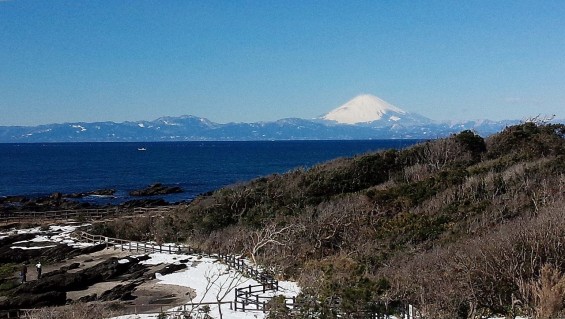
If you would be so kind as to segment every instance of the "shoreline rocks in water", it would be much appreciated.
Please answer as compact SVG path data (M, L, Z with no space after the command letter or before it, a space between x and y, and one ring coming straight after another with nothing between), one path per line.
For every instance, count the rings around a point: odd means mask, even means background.
M177 193L182 193L183 191L180 187L176 186L166 186L160 183L156 183L146 188L129 192L130 197L131 196L148 196L163 195Z
M16 196L0 197L0 212L36 211L60 210L67 209L79 209L90 208L92 205L88 203L79 202L66 199L61 193L53 193L52 195L39 197Z
M38 212L56 210L75 210L95 208L114 207L130 208L137 207L149 207L170 205L170 203L160 198L150 198L132 199L125 201L111 204L107 203L98 204L89 202L81 201L81 199L90 196L111 197L115 198L116 189L108 189L99 189L93 191L67 194L59 192L55 192L50 195L36 197L23 195L5 196L0 196L0 214L5 213L34 211ZM132 191L129 194L134 197L146 197L160 195L164 195L184 192L179 186L165 186L160 183L156 183L146 188Z
M100 189L98 190L93 190L95 191L76 193L66 194L62 195L62 197L67 198L82 198L88 196L113 196L117 190L113 189Z

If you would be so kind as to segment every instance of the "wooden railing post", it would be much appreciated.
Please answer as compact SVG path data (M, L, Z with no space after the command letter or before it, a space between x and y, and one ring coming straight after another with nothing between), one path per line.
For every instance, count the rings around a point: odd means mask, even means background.
M238 294L238 290L240 289L236 288L235 291L234 307L234 310L237 311Z

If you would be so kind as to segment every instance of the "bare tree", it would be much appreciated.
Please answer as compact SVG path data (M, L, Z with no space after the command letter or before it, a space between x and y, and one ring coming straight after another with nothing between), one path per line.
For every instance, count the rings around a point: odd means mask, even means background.
M210 297L213 297L217 303L219 318L223 319L222 303L227 296L238 286L249 280L240 273L236 271L226 269L222 270L216 267L211 267L206 270L204 276L206 283L203 293L199 297L197 302L192 303L191 308L182 314L189 316L195 315L197 311L202 311L201 305L206 299L210 300ZM209 307L205 306L209 312Z
M246 282L249 279L245 277L240 272L227 270L223 273L220 273L217 268L214 272L211 271L206 273L205 277L207 281L207 286L216 287L215 298L218 304L218 310L220 319L223 319L223 315L222 310L221 303L229 293L230 293L238 286ZM227 274L227 278L221 278L226 276Z
M262 228L252 232L249 239L250 241L247 248L253 262L253 263L257 264L256 258L258 253L264 248L269 245L282 246L287 246L289 242L291 231L298 226L296 225L279 226L276 222L271 222Z

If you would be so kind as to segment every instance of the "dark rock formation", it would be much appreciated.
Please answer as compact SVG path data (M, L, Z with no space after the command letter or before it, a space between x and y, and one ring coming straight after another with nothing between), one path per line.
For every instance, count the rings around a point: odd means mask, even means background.
M13 249L11 248L16 242L29 240L36 237L36 234L19 234L0 239L0 264L7 263L25 263L41 254L41 250L33 250ZM20 243L16 245L25 245L24 243Z
M87 192L64 194L63 197L68 198L82 198L88 196L94 195L105 196L113 196L117 190L113 189L98 189L100 190L96 190Z
M151 259L151 257L149 255L145 254L146 255L136 256L136 257L140 262L143 261Z
M79 302L90 302L98 300L97 294L95 293L85 296L82 297L77 300Z
M66 302L66 292L58 291L49 291L36 294L30 294L26 293L17 295L0 301L0 310L19 309L39 308L39 307L64 305Z
M47 277L49 277L66 273L70 270L79 268L80 267L80 263L72 263L72 264L65 266L61 267L59 270L55 270L47 273L43 273L42 276L43 279Z
M156 273L160 273L161 275L165 275L173 273L179 270L186 269L187 267L187 265L182 263L180 264L174 264L168 265L157 271L156 272Z
M109 196L114 195L116 191L115 189L99 189L101 190L97 190L89 192L89 195L94 195Z
M105 244L101 244L83 248L74 248L65 244L58 244L54 247L42 249L33 249L29 250L19 249L11 249L11 243L6 242L6 244L0 245L0 263L13 263L32 262L38 259L40 259L45 262L57 262L83 254L87 254L101 250L105 248ZM15 240L12 243L17 241L30 239L36 236L36 234L32 234L31 238ZM11 236L2 240L6 240L16 236ZM25 236L20 237L17 234L18 238L25 238Z
M136 190L129 192L130 197L131 196L148 196L163 195L177 193L182 193L183 191L180 187L176 186L171 187L165 186L160 183L156 183L156 184L151 185L148 187L140 190Z
M100 301L107 301L120 300L124 301L131 300L135 299L137 297L132 296L132 293L141 282L132 282L122 285L118 285L111 289L106 291L100 295L97 299Z
M24 196L7 196L5 197L0 197L0 202L1 204L10 203L22 203L30 199Z
M61 268L62 271L66 271L76 269L80 267L80 263L76 262L75 263L71 263L70 265L62 267Z
M0 199L0 212L6 213L15 212L37 211L38 212L45 211L88 208L92 206L90 203L84 203L65 199L65 196L58 192L56 192L49 196L33 198L21 196L7 197Z
M5 246L10 245L16 242L29 240L35 238L37 234L25 233L23 234L19 234L10 236L3 238L0 239L0 247L4 247Z
M92 246L81 248L77 248L69 246L65 244L60 244L55 247L45 249L44 248L40 258L48 262L57 262L72 258L80 255L87 254L102 250L106 248L106 244L100 244Z
M45 274L41 279L25 283L16 288L13 295L16 296L23 294L40 294L49 291L63 291L82 290L93 284L104 281L113 280L128 272L131 267L138 264L138 260L134 258L128 258L129 262L125 263L118 262L118 258L112 257L112 258L91 267L75 273L70 273L62 271L57 271Z
M53 193L50 197L56 207L60 206L62 199L63 194L59 192L55 192L57 193Z

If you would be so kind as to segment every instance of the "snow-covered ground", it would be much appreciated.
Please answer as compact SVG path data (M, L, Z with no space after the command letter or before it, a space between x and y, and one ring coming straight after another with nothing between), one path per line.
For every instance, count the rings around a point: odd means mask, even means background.
M241 274L212 258L200 258L195 256L185 255L173 255L156 253L150 255L151 259L144 261L145 264L157 264L161 263L166 264L178 263L178 260L189 259L189 266L186 270L177 272L163 276L157 276L159 284L168 285L176 285L190 287L196 291L196 296L192 302L197 303L214 303L220 301L234 301L235 289L259 284L258 282ZM259 311L251 311L245 312L231 310L229 304L221 304L221 311L224 319L230 319L265 318L266 314ZM287 297L297 296L300 291L299 287L295 283L283 281L279 283L279 290L275 295L284 295ZM129 315L116 317L113 319L134 319L157 318L159 314ZM211 304L210 307L210 315L215 318L219 318L219 312L218 305ZM197 313L199 310L190 306L185 307L187 312ZM169 309L170 311L183 310L181 306ZM272 296L276 293L268 292L260 296Z

